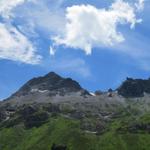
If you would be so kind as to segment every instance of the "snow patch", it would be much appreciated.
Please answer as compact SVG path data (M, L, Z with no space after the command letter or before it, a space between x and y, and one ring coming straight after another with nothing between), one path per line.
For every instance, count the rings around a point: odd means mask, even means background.
M34 93L34 92L45 93L49 91L47 90L42 90L36 89L32 89L31 92Z

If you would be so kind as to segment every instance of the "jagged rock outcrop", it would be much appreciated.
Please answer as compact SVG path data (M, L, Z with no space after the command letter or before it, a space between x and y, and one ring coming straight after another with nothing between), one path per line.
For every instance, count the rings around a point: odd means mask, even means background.
M127 78L127 80L123 82L123 84L116 90L118 90L118 94L128 98L129 97L140 97L144 96L144 92L146 93L150 93L150 79L146 80L138 79Z
M24 96L29 94L30 93L39 92L43 93L48 91L50 94L55 95L57 93L59 93L61 95L65 95L67 93L73 92L77 92L83 90L79 83L75 81L70 78L64 78L60 76L53 72L51 72L46 75L42 77L34 78L29 81L18 91L12 96Z

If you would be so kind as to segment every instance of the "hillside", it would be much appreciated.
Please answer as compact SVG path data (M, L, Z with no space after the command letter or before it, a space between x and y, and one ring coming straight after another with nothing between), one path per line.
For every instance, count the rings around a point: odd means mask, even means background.
M52 72L44 76L32 79L28 82L9 98L0 103L0 150L75 150L149 150L150 144L150 107L149 80L129 79L123 82L121 86L115 90L108 90L108 92L95 92L95 94L89 92L81 87L78 82L75 81L70 78L64 78Z

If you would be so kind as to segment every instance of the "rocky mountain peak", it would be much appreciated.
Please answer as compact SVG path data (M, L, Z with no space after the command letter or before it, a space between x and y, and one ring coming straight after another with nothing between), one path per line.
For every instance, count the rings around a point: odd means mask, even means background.
M45 78L49 79L53 80L51 79L57 79L58 80L63 78L54 72L50 72L43 77L43 78L47 79Z
M57 93L63 94L63 95L67 93L73 92L77 92L83 90L79 83L75 81L70 78L64 78L60 76L54 72L51 72L45 75L45 76L34 78L28 81L24 86L20 88L20 90L16 92L13 96L24 96L34 92L46 92L46 91L54 94Z
M123 96L126 97L140 97L144 96L144 93L150 93L150 79L144 79L146 80L140 79L127 78L118 89L118 94Z

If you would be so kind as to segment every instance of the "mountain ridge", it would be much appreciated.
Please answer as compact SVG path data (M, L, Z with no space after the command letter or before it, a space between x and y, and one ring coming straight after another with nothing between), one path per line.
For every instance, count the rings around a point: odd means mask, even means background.
M31 79L11 97L0 103L0 148L7 150L52 150L59 147L64 147L68 150L101 150L120 150L120 146L124 150L135 150L139 149L148 150L149 146L150 128L150 94L146 92L145 88L149 85L149 80L133 79L129 78L120 85L119 89L115 90L110 89L106 92L102 92L98 91L91 95L88 91L84 90L77 82L69 78L63 78L55 73L51 73L44 76ZM118 93L122 92L123 96ZM138 95L142 93L142 95Z
M109 95L110 97L115 94L111 94L113 93L117 93L119 97L120 96L121 96L125 98L133 98L144 97L144 95L145 93L150 94L150 79L138 79L128 78L115 90L108 90L107 92L95 91L96 92L91 94L88 90L82 88L78 82L70 78L66 78L62 77L54 72L49 72L48 74L39 77L33 78L27 82L17 91L8 98L3 101L7 102L9 101L12 99L17 99L17 102L19 99L23 99L22 101L26 99L33 99L39 96L39 97L47 99L57 96L73 95L84 96L91 96L102 95L105 93ZM44 95L43 96L43 97L40 96Z

